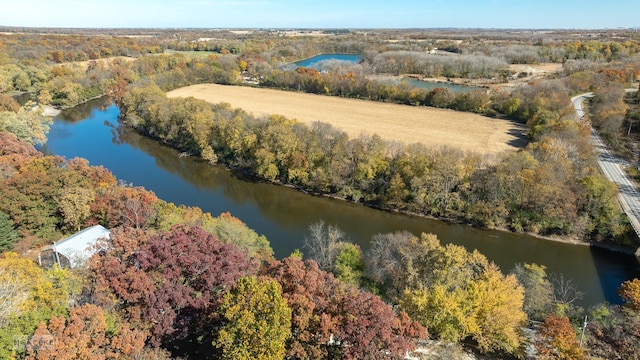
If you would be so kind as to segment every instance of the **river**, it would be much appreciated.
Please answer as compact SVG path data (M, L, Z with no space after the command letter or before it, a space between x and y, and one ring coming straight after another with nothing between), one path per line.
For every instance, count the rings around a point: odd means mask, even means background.
M142 136L127 128L118 127L118 108L99 99L64 111L56 117L48 135L48 142L40 148L44 153L60 155L68 158L77 157L87 158L92 165L102 165L123 181L152 190L162 199L179 204L199 207L215 216L227 211L244 221L247 225L268 238L278 258L283 258L302 246L308 226L320 220L336 225L346 233L352 242L358 243L365 251L372 236L379 233L407 230L417 235L423 232L436 234L442 243L452 243L464 246L469 250L477 249L507 272L517 263L536 263L546 265L548 273L561 274L571 279L578 289L587 293L580 305L587 306L604 301L620 303L616 290L623 281L640 276L640 267L634 257L587 247L548 241L532 237L505 232L485 230L417 217L385 212L342 201L308 195L286 187L240 180L220 166L211 166L193 157L180 157L178 152Z

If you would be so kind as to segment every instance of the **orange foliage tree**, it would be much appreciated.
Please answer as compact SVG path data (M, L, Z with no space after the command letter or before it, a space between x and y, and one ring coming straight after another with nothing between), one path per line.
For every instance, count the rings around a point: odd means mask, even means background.
M623 282L621 286L618 291L618 293L623 300L626 301L627 306L636 311L640 311L640 279L636 279L630 280Z
M566 316L560 316L553 314L549 314L546 318L538 334L534 345L540 359L553 359L574 360L585 359L585 356L581 349L577 340L575 332Z
M60 360L83 359L89 360L94 359L132 359L134 355L142 350L146 336L144 332L131 329L128 323L120 321L107 314L99 307L89 304L72 309L69 319L62 317L53 316L49 322L48 327L43 321L27 344L27 353L25 359L30 360L41 360L56 359Z

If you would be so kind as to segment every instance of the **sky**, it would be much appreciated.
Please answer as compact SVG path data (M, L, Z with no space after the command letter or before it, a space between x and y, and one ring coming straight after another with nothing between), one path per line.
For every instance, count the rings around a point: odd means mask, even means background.
M52 27L131 28L475 28L566 29L640 28L640 0L386 0L382 1L370 0L176 0L0 0L0 26Z

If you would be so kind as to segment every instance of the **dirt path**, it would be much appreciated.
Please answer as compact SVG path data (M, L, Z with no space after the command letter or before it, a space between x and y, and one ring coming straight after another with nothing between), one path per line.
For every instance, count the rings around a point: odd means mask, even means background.
M168 93L168 97L194 97L214 103L225 102L259 116L278 114L306 123L320 121L328 123L348 133L349 137L356 137L362 134L368 135L377 134L387 140L395 140L407 143L421 143L437 146L447 145L462 149L485 154L493 154L505 151L513 151L524 144L521 135L525 128L509 121L490 118L470 113L425 107L417 107L285 91L237 86L229 86L210 84L200 84L177 89Z

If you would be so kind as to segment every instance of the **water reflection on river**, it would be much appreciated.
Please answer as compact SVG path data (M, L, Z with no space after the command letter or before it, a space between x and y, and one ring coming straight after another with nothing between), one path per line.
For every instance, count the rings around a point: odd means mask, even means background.
M377 233L407 230L415 234L425 232L436 233L442 242L463 245L469 250L477 249L508 272L517 263L529 262L544 264L550 273L562 273L587 293L582 305L590 305L604 300L620 302L615 292L622 281L640 276L638 264L633 257L583 247L551 242L516 234L478 229L416 217L384 212L337 200L310 196L286 187L240 180L220 166L211 166L194 158L178 157L178 152L125 128L117 127L118 108L105 104L103 100L97 100L66 111L56 118L43 151L69 158L78 156L88 159L92 165L103 165L114 173L118 178L154 191L160 198L179 204L198 206L214 215L228 211L268 238L278 257L284 257L301 246L308 226L322 219L337 226L347 233L351 240L366 249L372 236Z

